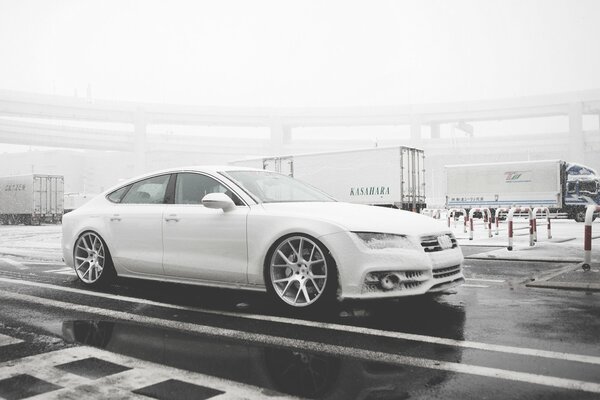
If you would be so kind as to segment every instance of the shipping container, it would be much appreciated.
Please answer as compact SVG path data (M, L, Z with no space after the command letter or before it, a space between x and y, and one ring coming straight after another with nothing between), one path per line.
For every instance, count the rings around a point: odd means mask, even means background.
M38 224L42 222L56 223L61 221L63 213L64 191L64 176L32 174L16 176L0 177L0 224Z
M279 172L293 177L311 185L327 193L338 200L353 203L393 207L417 212L426 207L425 190L425 158L423 150L401 146L364 149L258 158L232 161L231 165L251 167Z

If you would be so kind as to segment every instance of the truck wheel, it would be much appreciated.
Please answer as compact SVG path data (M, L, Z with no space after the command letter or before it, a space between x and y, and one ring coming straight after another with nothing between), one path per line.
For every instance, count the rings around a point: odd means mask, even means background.
M108 248L100 236L93 232L89 231L83 233L76 241L74 252L74 259L75 271L80 281L89 286L98 287L107 285L117 276L114 267Z
M585 208L579 208L574 212L574 216L573 219L577 222L581 223L585 222L585 218L586 210Z

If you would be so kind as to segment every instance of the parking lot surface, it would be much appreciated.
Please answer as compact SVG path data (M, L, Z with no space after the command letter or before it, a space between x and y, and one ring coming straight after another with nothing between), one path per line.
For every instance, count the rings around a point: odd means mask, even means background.
M0 226L0 340L0 397L15 399L37 396L44 398L262 398L298 397L334 399L369 398L463 398L591 399L600 397L600 294L593 287L581 288L598 278L597 264L588 272L579 271L577 262L509 259L488 256L501 248L497 243L464 243L466 284L442 295L373 302L347 302L320 314L285 314L272 307L265 294L123 279L103 290L91 290L81 285L72 271L61 263L59 250L60 226ZM532 282L581 282L576 289L531 286Z

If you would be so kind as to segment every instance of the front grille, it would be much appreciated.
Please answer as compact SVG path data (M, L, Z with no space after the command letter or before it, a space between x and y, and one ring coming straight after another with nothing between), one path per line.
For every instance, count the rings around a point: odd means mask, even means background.
M451 249L457 248L457 242L455 237L451 234L443 234L441 235L430 235L421 237L421 244L423 248L426 253L435 252ZM445 236L449 238L451 242L451 247L444 249L440 244L438 238Z
M452 276L457 274L461 272L461 267L460 265L457 265L453 266L444 268L436 269L433 270L433 275L434 279L440 279Z

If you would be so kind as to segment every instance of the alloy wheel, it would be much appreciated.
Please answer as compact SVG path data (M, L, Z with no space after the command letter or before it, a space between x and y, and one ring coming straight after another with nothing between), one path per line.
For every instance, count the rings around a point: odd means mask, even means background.
M279 244L273 254L270 264L270 273L271 283L276 294L286 303L295 307L306 307L316 302L326 289L328 275L327 270L327 262L322 249L314 241L302 236L294 236L286 239Z
M86 284L92 284L96 282L100 279L106 263L106 257L105 248L103 243L99 236L91 232L89 232L82 235L76 242L75 255L75 260L76 272L79 278Z

